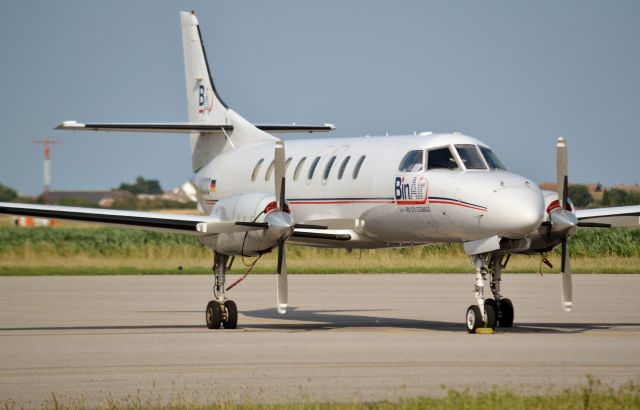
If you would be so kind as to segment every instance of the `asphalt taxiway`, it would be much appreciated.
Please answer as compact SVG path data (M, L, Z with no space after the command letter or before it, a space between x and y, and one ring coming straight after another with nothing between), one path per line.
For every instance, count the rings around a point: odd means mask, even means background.
M252 275L230 293L240 309L238 330L206 330L203 311L211 295L211 276L0 277L0 401L34 407L51 398L51 393L90 405L134 398L168 401L173 397L188 401L234 400L277 401L316 399L326 401L378 400L420 395L441 395L446 388L481 390L497 386L533 391L584 384L587 373L610 385L640 381L640 275L574 275L574 312L564 313L560 306L560 275L504 274L503 292L515 302L515 326L489 335L469 335L463 323L467 306L472 303L473 274L350 275L290 275L290 312L282 317L275 311L275 275Z

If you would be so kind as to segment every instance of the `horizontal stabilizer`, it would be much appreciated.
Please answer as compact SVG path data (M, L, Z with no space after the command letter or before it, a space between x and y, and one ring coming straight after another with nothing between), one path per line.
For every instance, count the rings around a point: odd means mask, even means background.
M327 132L335 130L336 128L334 124L326 123L322 125L309 125L287 124L254 124L255 127L266 132L273 133L304 133L323 132Z
M90 131L109 131L132 132L156 132L179 133L202 132L228 132L233 130L233 126L224 124L202 124L180 123L79 123L75 121L65 121L54 129L61 130Z
M65 121L54 128L58 130L89 131L107 131L130 132L182 133L201 132L217 133L230 132L234 129L233 125L223 124L174 123L81 123L74 121ZM282 124L254 124L255 127L266 132L275 133L299 133L326 132L335 130L334 124L312 125Z

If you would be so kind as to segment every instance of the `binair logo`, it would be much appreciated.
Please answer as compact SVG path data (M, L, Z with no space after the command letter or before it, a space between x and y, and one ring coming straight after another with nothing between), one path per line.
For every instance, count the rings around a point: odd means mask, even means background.
M198 113L202 114L209 113L212 109L213 105L213 101L212 90L208 87L203 86L205 85L200 85L198 95Z
M427 181L424 176L415 176L411 177L399 176L395 178L394 191L395 195L394 196L397 205L422 205L426 203L428 199L428 192Z

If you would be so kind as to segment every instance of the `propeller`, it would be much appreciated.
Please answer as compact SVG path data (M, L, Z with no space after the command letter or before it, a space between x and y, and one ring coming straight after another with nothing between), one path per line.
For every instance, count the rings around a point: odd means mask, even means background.
M557 182L559 201L560 202L559 215L565 214L567 205L568 195L568 174L567 145L566 141L563 137L559 137L557 141ZM572 281L569 249L568 245L569 231L563 238L561 244L561 290L562 306L565 311L571 311L572 307ZM572 222L575 222L575 216L571 212Z
M285 248L285 243L286 237L282 236L278 241L277 268L277 310L279 314L285 314L287 310L288 300L288 285L286 261ZM281 216L284 212L285 206L285 187L286 183L285 176L285 156L284 141L279 138L276 142L274 162L275 184L275 189L276 201L278 205L278 212ZM290 229L293 224L290 219Z
M288 284L285 245L286 240L292 236L308 238L344 241L352 239L349 234L322 233L307 231L311 230L342 229L352 229L363 225L363 221L352 219L328 219L316 220L323 225L315 224L313 220L303 224L295 224L290 214L286 210L286 185L285 172L286 168L284 143L283 139L276 139L274 157L275 191L277 210L267 213L264 222L235 222L237 231L246 231L254 229L264 229L267 236L277 242L277 312L285 315L288 305ZM211 230L219 230L227 227L212 225ZM210 228L207 224L202 229ZM300 228L306 231L295 231Z

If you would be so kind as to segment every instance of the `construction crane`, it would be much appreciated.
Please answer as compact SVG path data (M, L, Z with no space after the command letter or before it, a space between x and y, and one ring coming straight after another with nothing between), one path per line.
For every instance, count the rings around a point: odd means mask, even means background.
M43 195L44 203L47 204L48 202L48 195L52 182L51 168L50 145L57 144L62 144L62 140L53 140L46 138L43 140L33 140L32 142L35 144L44 144L43 176L44 184L44 191Z

